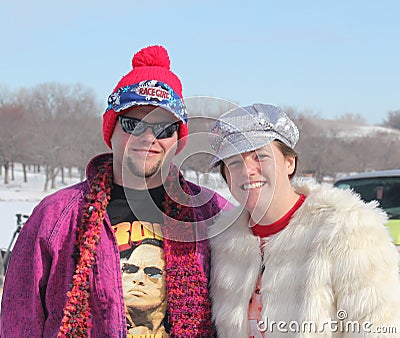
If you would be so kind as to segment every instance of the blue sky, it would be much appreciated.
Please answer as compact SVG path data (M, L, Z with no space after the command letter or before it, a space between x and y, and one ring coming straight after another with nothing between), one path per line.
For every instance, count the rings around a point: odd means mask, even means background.
M388 111L400 109L400 19L400 2L396 0L369 1L353 0L231 1L154 0L108 1L103 0L11 1L0 0L1 5L0 18L1 49L0 58L0 88L6 88L12 91L21 87L30 87L43 82L56 82L68 84L80 83L92 89L104 108L108 96L120 78L130 70L132 55L141 48L153 44L163 44L169 51L172 70L182 79L184 96L211 96L229 100L244 105L259 102L293 107L300 111L311 111L325 118L335 118L346 113L360 114L368 123L381 123Z

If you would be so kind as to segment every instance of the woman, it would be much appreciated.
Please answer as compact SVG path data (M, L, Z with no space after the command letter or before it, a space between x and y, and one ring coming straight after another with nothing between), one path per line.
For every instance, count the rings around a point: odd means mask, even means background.
M219 337L312 337L400 337L400 284L398 270L398 254L384 225L387 220L386 216L374 203L364 204L356 194L326 185L311 185L307 183L291 182L297 167L297 154L293 149L299 138L298 127L278 108L270 105L257 104L230 111L220 117L211 130L211 144L217 155L210 166L220 166L220 171L233 195L241 205L234 211L226 212L210 230L212 257L211 286L213 316Z

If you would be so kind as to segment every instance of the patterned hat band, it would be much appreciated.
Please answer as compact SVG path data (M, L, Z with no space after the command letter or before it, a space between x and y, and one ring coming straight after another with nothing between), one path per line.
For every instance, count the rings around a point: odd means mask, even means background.
M187 123L188 119L186 107L181 97L168 85L160 81L154 80L146 80L135 84L119 88L118 90L110 95L108 99L108 105L106 112L112 109L117 113L134 106L147 105L153 105L165 109L174 114L174 116L184 123Z

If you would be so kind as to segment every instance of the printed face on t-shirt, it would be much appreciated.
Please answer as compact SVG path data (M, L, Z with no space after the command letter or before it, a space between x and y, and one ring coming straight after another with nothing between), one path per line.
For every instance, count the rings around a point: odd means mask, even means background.
M165 290L165 269L164 252L162 248L151 244L142 244L133 250L131 256L127 259L121 259L122 269L122 280L125 303L126 307L132 307L142 311L154 309L160 306L165 300L166 295Z
M164 199L164 189L160 187L147 191L138 191L131 189L126 189L122 186L114 185L111 195L112 197L107 208L107 212L111 222L120 252L121 274L127 323L127 338L154 337L168 337L169 328L167 310L166 273L161 225L163 221L162 210L162 203Z

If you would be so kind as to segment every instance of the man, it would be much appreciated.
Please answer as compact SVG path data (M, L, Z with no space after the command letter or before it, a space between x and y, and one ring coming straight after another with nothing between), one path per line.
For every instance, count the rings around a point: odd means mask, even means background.
M112 150L112 154L102 154L92 159L87 168L87 181L59 191L47 197L37 206L23 229L13 250L5 282L2 306L2 337L79 337L83 336L102 337L126 337L128 332L122 283L120 253L130 248L135 241L135 234L149 231L155 237L162 237L165 265L166 294L159 296L167 298L167 310L163 322L166 326L166 334L150 333L144 337L209 337L213 335L208 293L209 253L206 228L223 207L229 203L215 192L202 204L191 207L192 196L200 197L205 189L185 180L171 160L184 146L188 132L186 111L182 96L181 80L169 69L170 63L167 51L162 46L149 46L135 54L132 61L133 69L121 79L108 99L108 107L103 117L103 133L105 142Z

